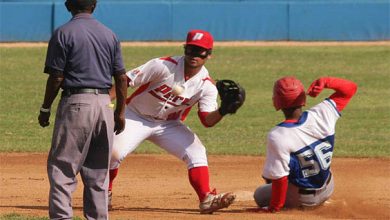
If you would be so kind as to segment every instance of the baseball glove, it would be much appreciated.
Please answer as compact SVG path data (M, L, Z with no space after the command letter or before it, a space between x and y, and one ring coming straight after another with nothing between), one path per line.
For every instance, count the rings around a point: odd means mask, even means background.
M216 86L221 100L221 105L219 109L219 113L223 116L229 113L230 114L234 114L243 104L245 100L245 91L243 87L242 87L237 83L231 80L219 80L216 82Z

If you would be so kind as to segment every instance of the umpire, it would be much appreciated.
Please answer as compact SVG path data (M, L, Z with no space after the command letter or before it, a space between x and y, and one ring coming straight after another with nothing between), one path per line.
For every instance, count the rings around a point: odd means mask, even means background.
M88 219L108 219L107 201L108 179L108 168L112 147L112 142L114 131L118 134L124 129L125 123L124 111L127 86L124 66L121 53L120 43L113 32L91 16L96 6L96 0L66 0L65 6L72 15L72 19L54 32L48 46L44 72L49 74L44 99L38 119L41 127L49 126L50 108L61 87L63 89L56 116L51 148L48 157L47 170L50 183L49 202L49 213L50 219L72 219L72 193L76 188L77 181L76 176L80 172L84 186L83 197L84 216ZM117 103L115 113L108 93L112 85L112 75L116 84Z

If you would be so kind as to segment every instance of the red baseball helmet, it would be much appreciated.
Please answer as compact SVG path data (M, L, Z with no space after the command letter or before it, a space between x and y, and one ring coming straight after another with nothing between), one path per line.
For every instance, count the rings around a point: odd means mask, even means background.
M285 108L297 107L304 106L306 102L306 96L303 84L299 80L292 76L289 76L281 78L275 82L273 90L273 103L276 110L279 110Z
M186 45L193 45L201 47L207 49L212 49L213 47L213 38L211 34L209 32L201 30L192 30L188 32L186 40Z

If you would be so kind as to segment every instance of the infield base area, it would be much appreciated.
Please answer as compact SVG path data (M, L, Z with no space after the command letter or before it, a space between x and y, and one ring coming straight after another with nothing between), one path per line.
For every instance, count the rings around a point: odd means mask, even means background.
M250 213L245 209L257 207L252 197L252 193L263 181L260 175L264 161L264 157L250 156L209 156L210 178L211 186L217 188L218 192L233 191L237 193L237 201L230 207L215 213L211 215L199 215L197 197L188 180L186 167L182 162L169 155L147 155L135 154L127 157L120 168L113 190L113 204L114 210L110 212L110 219L218 219L222 220L237 219L269 219L273 214L257 213ZM374 158L366 159L334 158L331 163L335 179L335 191L331 199L322 206L311 210L287 210L277 214L281 219L316 219L320 218L363 219L390 219L390 193L388 189L383 187L388 184L390 169L390 160ZM0 215L11 213L33 216L47 216L48 210L48 198L49 185L46 170L47 154L7 153L1 153L0 158L1 182L0 187ZM73 202L75 215L82 217L82 183L80 178Z

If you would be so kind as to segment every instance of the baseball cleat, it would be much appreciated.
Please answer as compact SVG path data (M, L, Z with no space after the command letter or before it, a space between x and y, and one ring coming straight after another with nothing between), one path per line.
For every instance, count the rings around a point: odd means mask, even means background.
M112 191L108 191L108 209L110 212L113 208L112 207Z
M213 212L223 208L225 208L231 205L234 201L236 197L236 195L232 193L228 192L229 193L224 193L216 194L215 189L214 191L209 193L206 197L203 202L201 202L199 206L201 215L202 214L212 214Z

